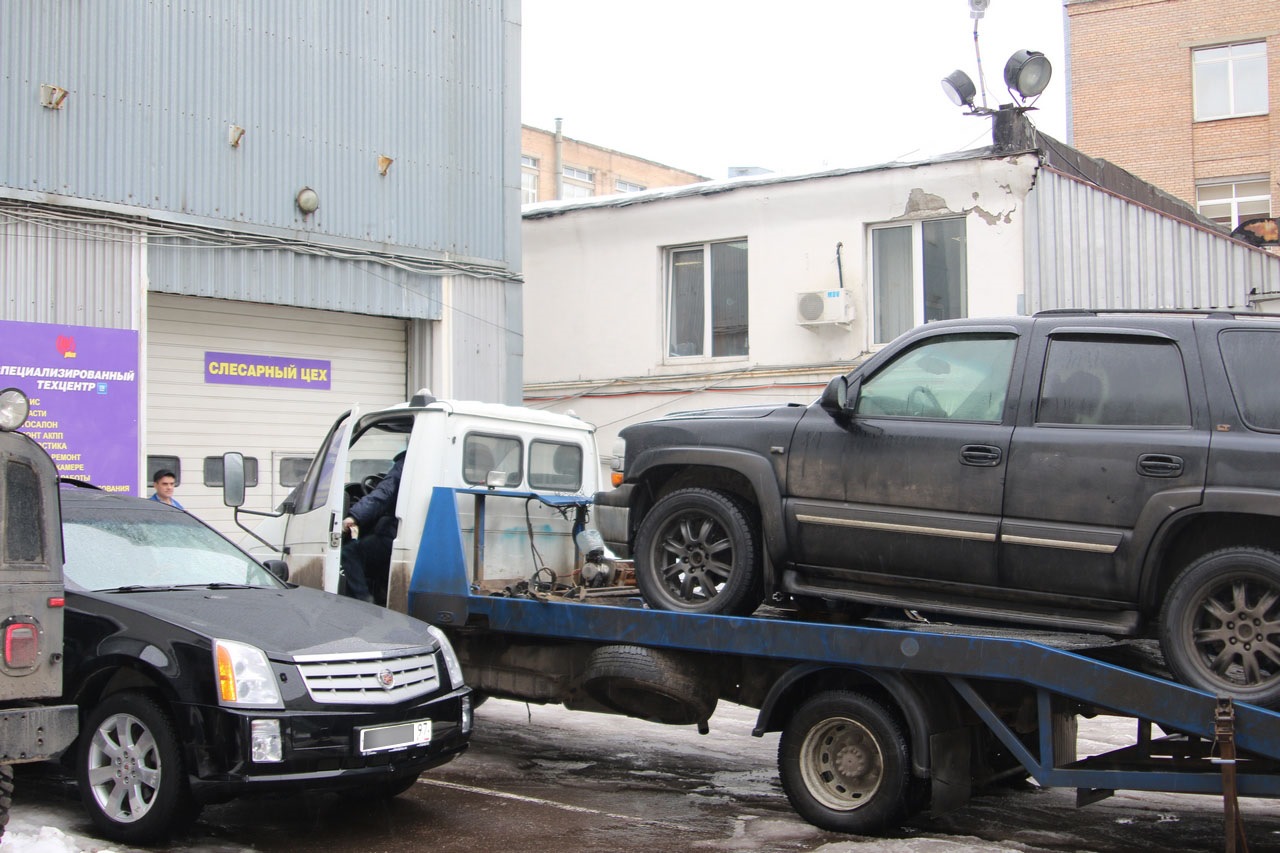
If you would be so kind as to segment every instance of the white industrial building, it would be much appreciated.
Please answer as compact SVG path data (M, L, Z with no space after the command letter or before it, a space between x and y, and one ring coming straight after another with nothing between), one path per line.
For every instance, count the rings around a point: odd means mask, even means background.
M1020 314L1059 308L1252 310L1269 296L1280 296L1280 258L1231 237L1183 203L1123 171L1035 132L1016 109L993 117L993 145L924 162L885 164L802 175L752 177L593 199L527 205L523 213L526 327L525 398L527 405L574 413L597 425L604 454L622 426L672 411L769 401L812 402L826 383L909 327L935 319Z

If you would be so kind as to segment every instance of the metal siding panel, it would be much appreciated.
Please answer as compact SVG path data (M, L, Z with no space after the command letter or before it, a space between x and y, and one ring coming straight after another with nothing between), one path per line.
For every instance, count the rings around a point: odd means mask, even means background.
M491 402L508 402L506 340L510 331L506 309L506 282L457 276L452 279L451 296L446 322L452 323L452 352L450 358L453 368L451 397Z
M1028 198L1026 303L1029 311L1063 308L1114 308L1141 309L1215 308L1247 310L1250 293L1274 291L1280 281L1280 258L1226 237L1182 222L1044 168Z
M173 212L201 221L256 225L508 264L506 233L519 218L519 207L506 202L504 127L520 120L503 108L509 69L518 59L518 27L507 27L502 0L421 4L415 0L279 0L270 4L199 0L151 0L122 7L116 4L25 0L6 4L0 44L9 72L0 82L9 140L0 151L0 186ZM39 85L47 81L71 91L66 108L52 111L38 105ZM322 207L305 219L292 202L304 184L317 189ZM233 122L247 129L239 149L229 146L226 131ZM386 178L375 168L380 153L395 159Z
M149 286L152 291L393 317L437 320L441 318L440 278L373 261L304 254L290 250L198 245L188 241L153 242L149 250Z
M97 222L28 217L22 209L0 205L0 319L26 322L59 323L117 329L136 329L140 314L138 281L142 264L141 240L129 229Z

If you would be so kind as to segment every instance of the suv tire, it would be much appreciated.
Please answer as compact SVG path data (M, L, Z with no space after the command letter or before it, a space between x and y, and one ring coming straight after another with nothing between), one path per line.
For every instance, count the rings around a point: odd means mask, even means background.
M760 604L762 585L760 546L746 509L734 496L713 489L689 488L673 492L659 500L643 519L636 536L636 565L638 586L647 604L657 609L708 614L748 615Z
M1227 548L1201 556L1177 577L1167 594L1160 617L1160 643L1169 669L1180 682L1212 693L1268 707L1280 707L1280 554L1259 548Z

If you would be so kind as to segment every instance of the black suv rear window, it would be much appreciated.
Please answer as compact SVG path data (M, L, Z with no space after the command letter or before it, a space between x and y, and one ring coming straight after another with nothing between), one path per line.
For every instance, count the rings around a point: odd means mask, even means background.
M1036 423L1134 427L1138 426L1183 427L1190 425L1190 409L1186 378L1180 351L1173 342L1117 337L1095 336L1063 337L1052 339L1046 361Z
M1229 381L1241 418L1249 428L1262 431L1280 432L1280 382L1276 382L1277 356L1280 351L1280 332L1269 330L1225 330L1218 339Z

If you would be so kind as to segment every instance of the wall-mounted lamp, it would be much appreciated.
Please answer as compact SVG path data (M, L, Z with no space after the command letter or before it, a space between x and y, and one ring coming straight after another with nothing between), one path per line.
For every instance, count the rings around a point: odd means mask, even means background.
M1004 79L1010 91L1020 102L1024 102L1041 94L1048 86L1052 72L1051 64L1042 52L1021 49L1017 51L1009 58L1004 69Z
M233 124L228 127L228 133L227 137L229 145L234 148L238 148L245 134L245 128L238 125Z
M40 102L43 107L51 109L62 109L69 95L68 91L58 86L50 84L41 84L40 95Z
M317 210L319 205L318 194L312 189L308 187L304 187L298 191L295 200L297 207L304 215L312 213Z
M393 158L383 155L379 155L377 159L377 168L380 175L385 177L388 173L389 168L393 162Z

